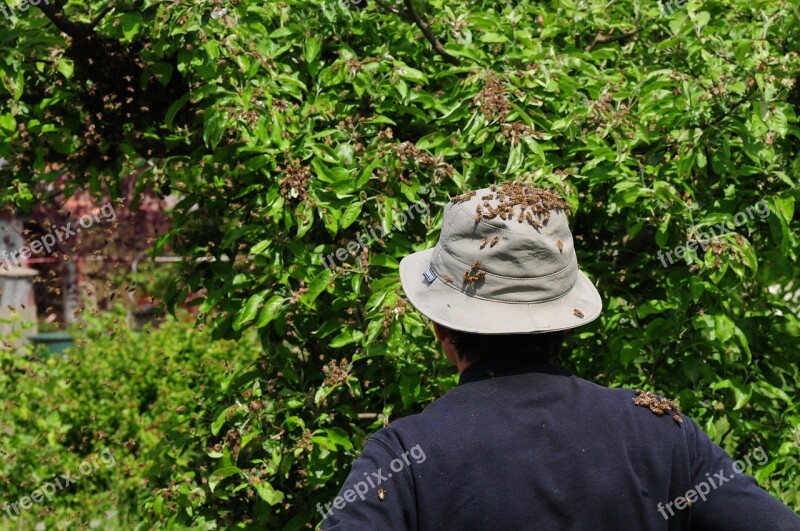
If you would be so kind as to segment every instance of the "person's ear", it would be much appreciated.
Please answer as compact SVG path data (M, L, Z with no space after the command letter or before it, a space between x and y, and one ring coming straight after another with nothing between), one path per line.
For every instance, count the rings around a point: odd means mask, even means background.
M435 334L439 342L444 343L450 338L450 330L447 328L437 323L433 323Z

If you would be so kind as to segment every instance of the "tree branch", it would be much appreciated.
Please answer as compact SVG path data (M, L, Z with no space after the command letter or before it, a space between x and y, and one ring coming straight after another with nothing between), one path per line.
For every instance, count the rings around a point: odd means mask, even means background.
M417 26L421 29L424 35L434 48L442 57L447 62L456 66L461 64L460 60L446 52L443 46L432 32L426 22L421 19L413 6L412 0L404 0L408 13Z
M734 113L743 105L751 101L751 97L755 91L754 89L755 85L751 86L740 99L732 105L730 109L724 113L711 123L701 124L700 128L702 131L700 139L717 126L724 120Z
M85 38L88 33L93 30L88 24L77 23L70 20L64 15L62 9L65 2L59 1L51 4L44 3L40 3L39 8L45 15L60 31L73 38Z
M640 31L639 29L632 30L627 32L622 32L616 35L612 35L617 28L612 28L611 32L607 35L601 32L596 35L592 43L588 45L585 49L586 52L590 52L597 44L601 44L623 40L634 35Z
M385 10L400 17L409 22L414 22L413 18L406 13L399 10L387 4L381 0L373 0L376 4Z
M177 152L182 154L196 147L192 145L169 146L160 141L152 141L142 136L135 126L132 134L125 130L125 121L162 120L167 113L170 101L175 101L190 91L185 80L177 71L166 87L151 80L143 87L139 82L144 68L139 55L143 46L141 42L126 44L97 32L96 28L107 14L116 7L109 3L87 23L69 20L63 11L65 0L50 0L50 3L40 3L39 8L54 26L70 38L65 54L74 61L78 81L83 81L75 92L87 114L92 117L89 123L82 125L87 132L91 128L97 134L84 136L84 142L76 153L72 154L68 162L73 168L112 167L121 153L119 145L125 143L132 145L137 152L152 156L168 156ZM177 68L176 55L165 60ZM113 108L106 105L107 101L119 102ZM100 69L94 65L104 65ZM47 155L53 157L55 152Z
M96 27L107 14L114 9L113 5L109 5L101 11L89 24L89 29L92 30Z

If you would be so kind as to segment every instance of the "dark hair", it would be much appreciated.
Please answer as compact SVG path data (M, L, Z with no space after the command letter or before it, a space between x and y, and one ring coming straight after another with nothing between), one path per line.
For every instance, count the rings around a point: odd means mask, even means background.
M455 347L460 359L467 361L476 361L486 357L506 354L530 356L535 363L546 363L552 361L559 353L565 335L563 331L529 334L487 335L450 330L450 341Z

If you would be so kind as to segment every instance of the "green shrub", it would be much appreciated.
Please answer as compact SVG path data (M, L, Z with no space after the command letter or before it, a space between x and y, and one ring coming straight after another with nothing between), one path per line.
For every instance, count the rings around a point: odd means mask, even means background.
M179 192L172 232L158 242L187 258L165 301L177 308L190 292L203 294L198 322L213 328L212 338L235 338L256 329L266 355L254 369L204 390L196 424L176 425L154 449L154 466L174 457L175 468L150 470L156 490L143 493L143 518L168 525L262 526L297 529L317 520L316 502L330 502L367 435L388 421L419 410L454 384L453 372L438 358L429 326L406 303L399 288L396 265L405 254L434 245L444 204L456 193L513 178L558 188L571 204L580 263L599 288L606 306L601 320L571 337L569 365L581 375L609 386L643 387L679 399L683 409L736 458L761 445L771 459L754 474L769 490L795 509L800 508L798 486L798 255L797 214L800 12L790 0L693 1L666 14L652 1L530 1L416 2L440 47L423 37L417 26L371 2L358 11L322 1L236 2L221 8L216 0L188 3L118 2L96 29L119 48L90 47L78 36L69 40L32 13L20 23L29 33L5 32L2 93L13 109L0 115L1 150L13 186L0 193L21 207L31 206L40 179L51 182L65 169L73 174L67 185L121 196L119 175L137 174L136 187ZM671 251L719 223L729 223L734 230L662 267L657 253ZM324 257L378 225L386 235L328 269ZM93 92L127 89L139 98L119 108L114 98L102 114L83 101L98 101ZM119 66L142 65L129 79L95 67L109 48ZM68 17L87 24L103 7L69 1ZM431 213L401 224L400 213L423 200ZM762 200L770 213L738 222L737 215ZM106 420L119 430L125 420Z
M1 502L13 503L68 470L80 480L52 495L52 501L44 501L16 516L13 511L0 513L0 521L13 528L41 522L50 527L101 522L103 528L130 528L142 519L140 499L148 496L153 489L167 488L173 469L185 470L204 457L202 446L193 452L171 453L170 443L177 437L191 436L197 426L204 426L209 400L223 383L237 374L235 367L243 367L257 358L260 349L254 341L211 341L207 332L194 329L190 323L169 319L158 329L146 328L137 333L124 326L124 313L117 312L89 318L83 329L72 331L78 343L65 357L36 355L30 351L3 351L0 355L0 399L3 413L0 419L0 446L4 454L0 464ZM100 460L92 473L81 476L80 464L106 451L106 461Z

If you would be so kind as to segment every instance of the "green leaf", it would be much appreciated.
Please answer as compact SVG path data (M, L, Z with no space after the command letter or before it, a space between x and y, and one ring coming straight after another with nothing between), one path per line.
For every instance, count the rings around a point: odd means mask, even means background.
M504 172L506 174L512 174L521 168L523 160L522 148L522 144L518 142L512 146L509 153L509 157Z
M125 13L119 17L120 24L126 41L133 41L141 29L143 22L143 16L139 13L132 13Z
M625 342L621 345L619 357L622 365L627 367L630 363L643 353L643 344L641 340L636 339L634 340Z
M63 57L58 60L56 66L57 70L68 80L72 78L74 71L74 64L72 60Z
M344 229L350 226L358 217L361 213L364 204L360 200L349 204L342 215L339 221L340 228Z
M422 72L408 66L404 65L396 69L397 75L404 79L411 81L415 83L427 83L428 79L426 75Z
M260 307L266 296L268 290L264 290L251 296L246 303L237 314L232 326L234 330L240 330L245 325L253 321L258 314Z
M651 300L646 302L637 308L637 315L641 318L643 318L653 314L662 313L669 310L678 309L676 304L661 300Z
M182 96L170 105L165 115L165 124L167 128L171 128L175 117L180 110L184 107L189 100L191 95L187 93Z
M655 240L658 247L663 248L668 240L668 232L670 224L671 218L671 214L667 214L661 224L660 224L655 236Z
M312 441L329 450L334 451L339 447L345 450L353 450L353 445L347 433L340 428L330 428L322 431L318 431L312 439Z
M727 342L735 334L735 325L731 319L727 315L721 314L714 315L714 319L716 334L716 338L723 343Z
M207 147L214 148L219 144L225 131L225 121L221 113L213 110L210 110L205 113L204 119L203 140Z
M727 388L733 391L736 402L734 406L735 410L741 409L752 398L752 389L749 387L743 384L738 380L725 379L717 382L711 386L712 391Z
M217 469L209 476L208 481L209 488L212 494L221 481L228 477L229 477L243 473L240 468L233 466L226 466Z
M783 401L787 406L791 407L795 404L790 396L783 390L772 385L764 381L760 381L756 390L760 393L772 399L777 399Z
M400 397L404 406L407 407L414 403L421 391L421 382L419 377L415 374L410 373L406 373L400 378L399 385Z
M306 40L305 45L305 59L306 63L310 65L314 63L319 54L321 47L321 43L317 38L311 37Z
M164 87L168 86L171 80L173 72L173 68L171 64L162 62L151 65L148 69L150 74L154 76L159 83L161 83Z
M361 341L364 337L364 333L359 330L344 330L332 340L329 344L330 348L340 348L347 345Z
M794 216L795 210L795 198L791 196L782 197L780 196L774 196L772 199L773 209L787 224L791 222ZM765 201L761 200L762 205L758 209L754 208L753 210L761 217L761 212L767 212L770 210Z
M508 42L508 38L501 34L496 33L492 32L488 32L483 34L480 38L481 42L488 43L503 43Z
M707 25L710 20L711 16L709 12L705 11L698 12L694 17L693 16L695 25L698 29L701 29Z
M300 301L309 308L312 304L323 291L328 287L331 282L333 273L330 270L326 268L318 274L308 287L308 290L300 297Z
M756 254L754 249L747 239L736 235L729 234L724 236L725 239L730 245L738 250L745 264L751 269L754 275L758 270L758 263Z
M273 32L269 34L269 39L275 41L273 40L278 40L287 37L292 36L293 34L292 30L286 27L282 27L273 31Z
M0 114L0 128L6 131L10 134L15 132L17 127L15 117L11 114Z
M263 500L272 506L282 503L284 500L284 493L280 491L275 490L270 483L262 479L257 482L254 481L252 484L261 498Z
M230 412L238 408L238 405L233 405L226 408L219 413L211 425L211 431L214 436L218 435L222 427L227 420Z
M262 240L250 249L250 254L256 255L264 253L270 246L273 240Z
M262 328L271 322L276 316L280 310L285 299L282 297L274 294L264 305L258 321L256 325L258 329Z

